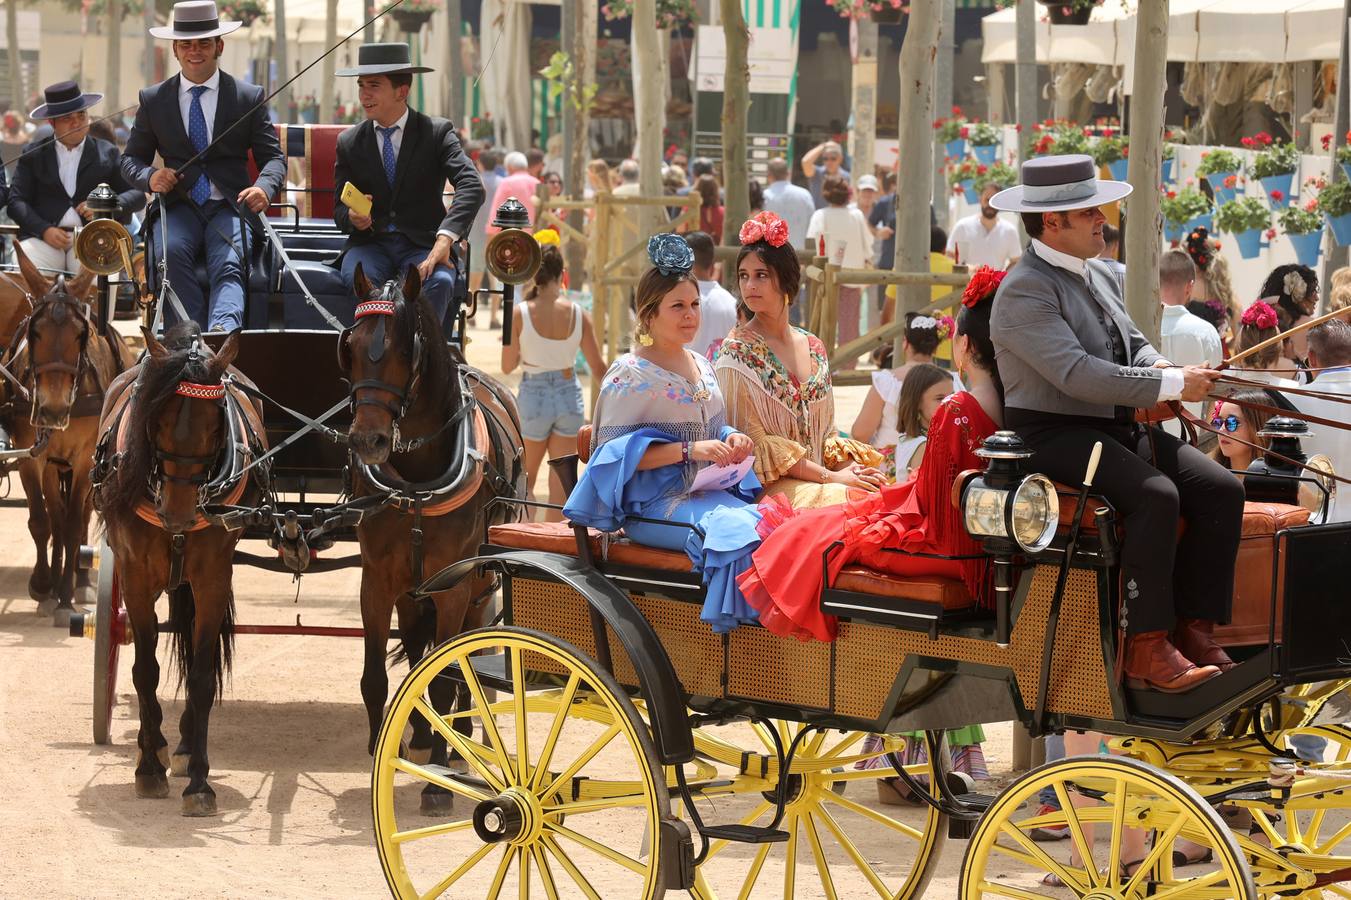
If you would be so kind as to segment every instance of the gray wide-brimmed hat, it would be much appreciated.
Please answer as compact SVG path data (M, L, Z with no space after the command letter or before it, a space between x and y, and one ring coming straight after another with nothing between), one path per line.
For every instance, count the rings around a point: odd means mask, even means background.
M44 88L44 103L30 113L28 118L37 120L58 118L90 107L102 101L104 95L100 93L83 93L76 81L63 81Z
M358 49L358 66L339 70L334 75L342 77L357 77L365 75L372 75L406 73L411 74L434 72L430 67L412 65L409 44L399 42L362 44Z
M997 210L1025 213L1069 211L1116 202L1128 196L1133 189L1130 183L1099 179L1097 166L1090 156L1081 154L1035 157L1021 165L1021 184L1001 191L991 199L990 205Z
M216 3L212 0L185 0L174 4L170 23L166 26L159 26L148 29L153 37L166 40L190 40L223 36L241 28L243 23L236 21L221 21Z

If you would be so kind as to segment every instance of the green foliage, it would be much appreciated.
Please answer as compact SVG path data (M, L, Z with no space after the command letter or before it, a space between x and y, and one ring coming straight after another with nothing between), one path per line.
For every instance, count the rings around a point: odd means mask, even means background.
M986 122L972 121L965 126L963 136L973 146L986 146L999 144L1000 133L996 126Z
M978 174L975 180L975 187L978 191L984 189L988 184L993 184L1001 189L1005 189L1014 186L1018 179L1018 173L1011 167L1003 163L996 162L983 174Z
M1214 221L1218 230L1235 234L1256 229L1267 229L1270 224L1270 209L1264 201L1256 197L1243 197L1222 204L1216 212Z
M1099 137L1093 145L1092 155L1096 164L1100 166L1107 165L1129 157L1129 138L1123 134L1109 133Z
M1319 211L1332 218L1336 218L1351 213L1351 182L1344 178L1339 178L1323 187L1317 197L1317 204Z
M1187 188L1180 192L1167 191L1161 201L1161 210L1167 222L1180 226L1199 216L1209 213L1212 208L1212 202L1205 194L1193 188Z
M1201 176L1208 176L1212 174L1233 173L1241 171L1243 167L1241 160L1235 152L1225 149L1216 149L1202 153L1201 160L1196 173Z
M1256 154L1248 174L1257 179L1293 173L1298 169L1300 158L1299 150L1292 143L1276 143Z
M1277 211L1277 219L1281 228L1285 233L1299 235L1308 234L1316 231L1323 226L1323 217L1319 214L1317 199L1312 199L1302 206L1294 204Z
M551 102L566 92L568 100L578 112L589 110L593 104L598 88L597 84L579 85L574 65L568 54L557 50L550 58L549 64L538 73L549 82L548 97Z

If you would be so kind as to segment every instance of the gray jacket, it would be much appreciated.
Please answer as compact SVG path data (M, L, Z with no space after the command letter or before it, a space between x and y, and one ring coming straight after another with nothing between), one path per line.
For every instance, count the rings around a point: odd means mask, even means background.
M999 286L992 309L991 334L1008 407L1065 415L1112 418L1116 407L1147 408L1157 404L1163 370L1149 367L1162 357L1128 318L1117 279L1101 260L1088 260L1086 268L1094 288L1091 293L1080 276L1041 260L1030 245ZM1112 345L1124 337L1129 367L1116 364ZM1109 330L1108 319L1116 326Z

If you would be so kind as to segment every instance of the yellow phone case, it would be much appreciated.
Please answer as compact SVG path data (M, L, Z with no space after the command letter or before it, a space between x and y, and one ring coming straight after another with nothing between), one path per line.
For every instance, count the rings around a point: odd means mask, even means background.
M341 201L353 211L362 216L370 216L372 204L366 197L351 181L345 183L340 196Z

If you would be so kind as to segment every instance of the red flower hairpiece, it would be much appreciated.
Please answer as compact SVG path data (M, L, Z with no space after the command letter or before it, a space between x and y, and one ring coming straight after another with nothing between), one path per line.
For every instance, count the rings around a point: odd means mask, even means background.
M763 241L774 247L782 247L788 240L789 235L787 223L774 213L763 210L744 223L739 232L739 242L744 245Z
M982 265L972 276L962 295L962 305L968 308L973 308L983 301L992 297L1007 273L1003 271L996 270L987 265Z
M1277 327L1278 317L1275 309L1269 304L1259 299L1249 306L1243 313L1241 317L1241 325L1249 326L1264 330Z

